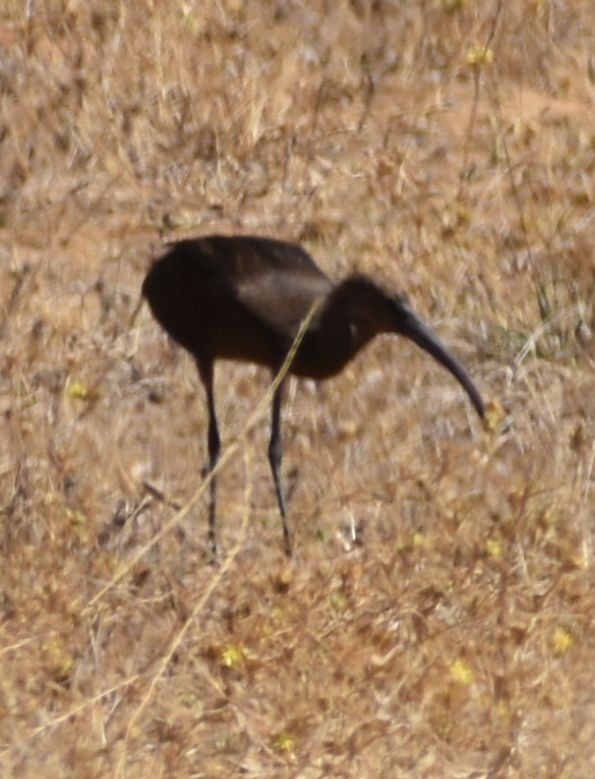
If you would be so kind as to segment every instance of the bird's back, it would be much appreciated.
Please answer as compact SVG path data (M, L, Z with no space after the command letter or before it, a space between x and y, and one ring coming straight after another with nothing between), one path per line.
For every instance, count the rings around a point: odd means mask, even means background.
M332 290L332 284L300 246L280 241L253 236L228 237L210 236L205 238L176 242L154 263L144 282L142 291L157 319L171 336L198 357L209 359L220 357L247 360L275 366L282 359L300 324L314 301Z

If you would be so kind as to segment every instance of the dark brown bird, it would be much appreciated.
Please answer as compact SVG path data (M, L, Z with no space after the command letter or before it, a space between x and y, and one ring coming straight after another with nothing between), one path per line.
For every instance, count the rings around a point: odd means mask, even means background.
M336 285L318 268L308 253L298 245L256 236L223 237L211 236L173 243L165 254L155 261L144 281L142 291L155 317L169 335L193 355L206 391L209 418L208 435L209 466L212 471L218 459L220 447L214 397L214 361L219 358L247 361L269 366L275 374L282 365L300 326L316 300L322 301L306 331L289 371L293 375L319 380L334 376L378 333L394 333L407 337L430 354L454 375L464 388L480 418L484 416L484 406L480 395L464 367L446 348L432 331L411 309L401 296L386 292L368 277L356 273ZM268 453L282 522L286 554L291 555L291 544L286 518L286 507L280 472L282 455L280 416L283 388L282 383L273 396L271 437ZM212 480L209 513L209 544L215 554L216 482Z

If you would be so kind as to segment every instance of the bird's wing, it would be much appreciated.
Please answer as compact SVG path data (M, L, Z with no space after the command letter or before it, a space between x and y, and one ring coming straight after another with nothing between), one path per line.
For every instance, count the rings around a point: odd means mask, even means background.
M332 288L331 282L325 278L298 278L291 276L280 276L275 273L268 273L257 279L244 281L237 287L237 299L253 316L273 329L276 334L290 341L295 337L301 323L308 314L313 303L327 294Z
M274 330L277 335L289 341L293 339L302 321L307 315L313 303L330 292L333 287L331 282L301 247L288 244L278 244L271 242L264 250L262 245L258 247L258 257L249 257L250 247L244 249L247 253L245 257L238 258L244 267L237 277L235 286L236 298L253 316Z

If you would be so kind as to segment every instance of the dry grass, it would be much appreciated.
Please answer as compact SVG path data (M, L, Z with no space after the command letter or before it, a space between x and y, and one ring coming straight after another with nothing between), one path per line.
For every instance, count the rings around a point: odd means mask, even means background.
M4 777L509 777L590 777L595 775L595 658L593 574L595 197L595 5L581 0L312 2L219 0L98 2L5 0L0 15L0 400L3 425L0 447L0 770ZM248 434L220 477L220 534L227 556L218 570L205 563L206 526L202 501L181 521L171 518L198 486L206 439L203 400L190 360L169 344L146 310L129 329L143 274L163 239L215 231L261 233L301 240L335 278L356 267L399 286L465 360L487 396L497 400L490 431L481 430L452 379L409 345L380 338L338 379L320 386L293 383L285 413L286 471L299 563L286 564L266 455L267 417ZM218 399L224 439L233 441L265 391L267 378L252 366L219 366ZM349 543L352 523L361 528L362 545ZM150 543L168 521L173 529Z

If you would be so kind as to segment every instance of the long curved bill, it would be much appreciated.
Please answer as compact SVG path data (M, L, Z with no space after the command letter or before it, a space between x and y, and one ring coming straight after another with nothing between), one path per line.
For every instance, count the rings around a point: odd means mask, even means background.
M451 373L462 385L469 397L478 415L483 418L486 411L480 394L467 371L460 361L451 354L431 329L405 304L400 301L399 312L398 332L414 342L425 351L431 355Z

